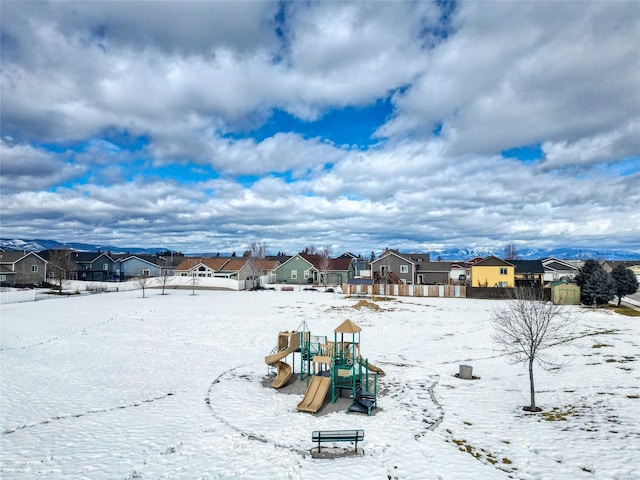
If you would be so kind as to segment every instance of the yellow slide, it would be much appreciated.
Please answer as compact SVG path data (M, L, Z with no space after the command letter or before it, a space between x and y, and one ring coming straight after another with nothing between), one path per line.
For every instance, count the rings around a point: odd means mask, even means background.
M277 369L277 373L276 377L272 383L272 388L280 388L284 386L292 375L292 369L290 365L282 361L281 360L287 356L300 348L300 340L298 332L279 332L278 345L281 349L274 354L265 357L265 363L272 366Z
M381 376L385 374L383 370L370 362L367 363L368 370L376 373Z
M272 383L272 388L280 388L284 386L292 375L292 369L290 365L282 361L278 361L278 362L272 365L277 369L277 373L276 377Z
M300 411L315 413L322 407L325 398L331 384L331 377L317 376L312 376L312 380L302 401L298 404L297 409Z

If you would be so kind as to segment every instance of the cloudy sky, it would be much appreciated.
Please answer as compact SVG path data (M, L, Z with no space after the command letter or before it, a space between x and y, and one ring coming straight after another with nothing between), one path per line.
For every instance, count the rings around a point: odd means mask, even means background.
M221 2L81 1L49 2L1 1L1 237L38 238L135 247L165 247L185 251L242 251L250 241L264 242L269 251L296 252L308 245L364 254L387 247L418 252L440 247L584 247L640 250L640 1L490 2Z

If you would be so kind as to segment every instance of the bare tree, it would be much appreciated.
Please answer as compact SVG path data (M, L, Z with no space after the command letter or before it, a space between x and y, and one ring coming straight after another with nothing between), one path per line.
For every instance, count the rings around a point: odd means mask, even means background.
M135 280L142 291L142 298L145 298L145 290L149 282L150 278L147 272L143 271L141 271Z
M519 253L515 245L513 244L508 244L504 249L504 260L515 260L519 258Z
M266 247L264 243L253 241L250 244L249 249L246 253L248 269L249 271L248 275L253 279L253 286L254 288L260 285L259 279L261 271L261 266L265 258L266 252Z
M50 275L49 279L51 283L58 286L59 293L62 294L63 287L66 282L74 278L75 274L77 271L77 265L74 252L70 250L65 250L57 249L50 252L48 260L50 268Z
M530 389L530 405L523 410L534 412L542 411L535 403L535 393L533 367L535 362L547 371L560 366L548 352L551 348L571 341L576 318L564 305L558 305L545 301L543 291L539 289L516 289L513 297L505 307L494 310L493 316L494 340L513 363L523 363L528 366Z
M166 265L167 261L163 261L164 266L161 269L161 274L160 279L162 290L161 295L165 295L165 290L166 286L170 283L172 279L172 275L169 275L170 272Z
M196 274L196 271L192 271L191 275L191 279L190 281L192 289L192 295L196 295L195 291L198 284L198 278Z
M330 266L332 261L331 256L331 249L327 247L322 249L318 252L319 258L319 262L318 266L320 267L322 278L322 282L326 291L327 288L328 274Z

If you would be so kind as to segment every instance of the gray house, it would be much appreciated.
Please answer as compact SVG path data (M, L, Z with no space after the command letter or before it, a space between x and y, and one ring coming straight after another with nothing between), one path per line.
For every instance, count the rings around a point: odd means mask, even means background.
M127 254L118 256L114 259L113 272L114 278L120 281L123 281L142 276L155 277L163 276L165 270L171 276L175 267L163 266L165 262L163 258L156 255L131 255Z
M38 286L44 284L47 278L47 272L48 262L40 256L34 252L12 251L0 251L0 286Z
M429 254L415 253L405 254L401 254L396 250L386 250L379 258L371 262L371 270L374 281L386 281L392 283L415 284L418 279L418 273L429 261Z
M575 262L569 262L552 257L549 257L542 260L544 271L544 278L545 284L562 280L570 280L576 277L580 267Z
M77 266L76 273L77 280L92 281L109 281L114 279L113 274L114 261L107 253L99 252L74 252L73 255Z

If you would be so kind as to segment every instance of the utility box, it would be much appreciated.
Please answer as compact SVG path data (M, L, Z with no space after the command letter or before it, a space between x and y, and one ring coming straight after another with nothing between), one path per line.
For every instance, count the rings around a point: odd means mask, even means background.
M472 370L472 366L466 365L460 365L459 370L459 378L464 379L469 379L469 380L473 379Z

